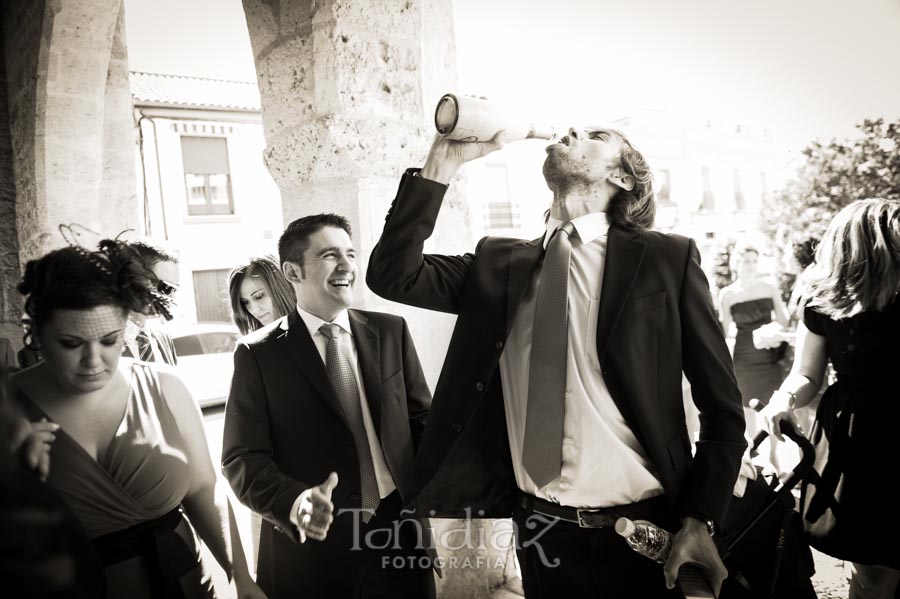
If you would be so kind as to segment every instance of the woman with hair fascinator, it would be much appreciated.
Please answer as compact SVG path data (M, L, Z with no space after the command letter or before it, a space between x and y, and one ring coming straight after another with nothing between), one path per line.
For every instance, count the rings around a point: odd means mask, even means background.
M225 493L219 491L205 438L201 415L187 388L169 367L122 358L123 334L129 313L167 314L169 299L148 284L151 278L125 242L104 239L96 252L77 246L56 250L28 263L19 290L26 298L26 343L40 346L44 361L11 377L11 393L31 421L46 419L59 425L50 453L48 483L64 499L84 527L103 564L109 597L214 597L214 591L200 561L196 531L228 575L241 598L265 597L249 574Z

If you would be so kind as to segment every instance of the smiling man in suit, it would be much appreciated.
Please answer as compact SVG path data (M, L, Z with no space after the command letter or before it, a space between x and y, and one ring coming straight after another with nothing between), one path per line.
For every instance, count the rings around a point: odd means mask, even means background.
M460 256L423 255L423 243L432 234L448 183L461 165L502 147L502 139L467 143L436 137L422 170L410 169L404 176L370 260L367 281L371 289L386 298L411 305L459 314L414 470L410 502L419 512L461 518L467 512L493 518L513 517L518 527L518 551L526 597L667 597L682 563L701 563L716 590L727 573L710 537L727 510L744 446L744 420L729 353L712 307L696 244L687 238L650 231L655 211L649 166L621 133L604 128L574 129L547 150L543 173L554 196L543 237L530 241L487 237L479 243L474 253ZM612 528L619 516L650 520L677 532L665 569L632 551ZM693 458L682 401L682 371L688 376L700 415L700 438Z
M225 419L222 468L239 500L263 517L257 572L259 585L272 597L428 597L434 593L433 577L424 547L428 539L416 521L402 521L400 510L431 399L407 325L400 316L350 309L357 275L356 256L347 219L329 213L300 218L289 225L278 242L282 271L297 293L297 310L241 340L235 351L235 366Z

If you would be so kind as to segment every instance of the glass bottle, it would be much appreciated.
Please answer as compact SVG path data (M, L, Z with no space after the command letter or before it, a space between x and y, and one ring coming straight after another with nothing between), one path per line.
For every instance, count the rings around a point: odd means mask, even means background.
M515 141L534 138L548 140L556 138L556 132L551 128L540 128L519 117L499 104L481 98L451 94L445 94L438 102L435 112L435 125L438 133L449 139L468 142L483 142L491 140L500 130L504 131L505 141Z

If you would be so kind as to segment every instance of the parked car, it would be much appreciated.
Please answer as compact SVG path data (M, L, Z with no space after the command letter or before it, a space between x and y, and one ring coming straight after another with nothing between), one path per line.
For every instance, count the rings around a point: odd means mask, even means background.
M222 404L226 401L230 386L233 370L233 359L232 354L236 341L240 336L239 330L232 323L210 322L203 322L180 327L174 326L169 329L177 356L179 374L199 404L201 408Z

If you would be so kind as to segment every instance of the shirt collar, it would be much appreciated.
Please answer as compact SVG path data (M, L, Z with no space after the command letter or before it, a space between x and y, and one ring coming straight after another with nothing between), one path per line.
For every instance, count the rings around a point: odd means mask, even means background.
M583 244L587 244L608 233L609 223L605 212L593 212L577 217L571 221L577 233ZM553 233L565 222L548 216L543 244L545 250Z
M297 311L309 332L311 337L317 333L323 324L329 324L317 316L316 316L304 310L298 304ZM336 324L342 329L352 335L350 324L348 311L345 309L339 313L331 323ZM284 318L281 325L281 329L288 330L288 318Z

